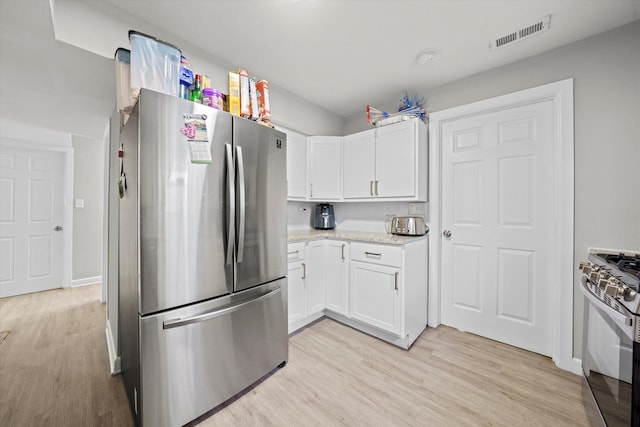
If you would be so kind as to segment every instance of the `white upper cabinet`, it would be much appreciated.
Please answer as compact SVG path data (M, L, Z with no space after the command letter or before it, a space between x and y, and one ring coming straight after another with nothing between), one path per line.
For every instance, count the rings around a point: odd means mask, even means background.
M287 135L287 169L288 191L288 199L293 200L305 200L307 197L307 137L299 133L288 131L284 131Z
M419 148L416 137L417 128L415 121L407 121L377 129L375 145L376 149L375 168L376 173L375 194L378 197L417 197L416 190L417 159L416 155Z
M309 199L314 200L340 200L342 196L342 137L314 136L308 138L309 148Z
M358 198L368 198L374 196L375 166L375 129L371 129L363 132L345 136L343 144L343 196L345 199Z
M427 201L427 130L425 124L417 118L351 135L345 137L343 149L343 199Z
M417 118L341 137L329 136L313 136L309 137L283 129L287 134L288 200L333 201L427 201L428 176L427 165L427 126Z

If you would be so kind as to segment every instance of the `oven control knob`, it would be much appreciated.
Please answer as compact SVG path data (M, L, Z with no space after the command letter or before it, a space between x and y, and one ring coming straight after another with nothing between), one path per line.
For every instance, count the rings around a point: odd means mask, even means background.
M590 281L594 283L598 283L599 278L599 268L595 266L591 269L588 279L589 278Z
M579 270L581 270L584 274L588 275L590 273L592 264L589 262L581 262L579 265Z
M626 286L624 288L623 294L624 300L629 301L631 301L635 299L637 294L637 292L630 288Z
M624 292L622 288L615 284L616 283L609 282L606 287L605 292L608 295L612 297L617 298L622 297Z
M608 285L610 284L609 280L605 279L600 279L597 284L600 289L605 290L607 286Z

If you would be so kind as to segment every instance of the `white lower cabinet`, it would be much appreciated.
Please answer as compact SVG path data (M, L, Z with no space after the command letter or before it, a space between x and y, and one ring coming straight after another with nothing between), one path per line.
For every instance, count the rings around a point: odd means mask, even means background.
M349 307L348 303L349 293L349 243L344 241L326 240L324 265L325 277L325 293L326 309L339 314L349 317Z
M302 322L306 317L306 265L305 260L306 244L303 242L299 243L293 243L288 245L288 269L287 292L288 317L289 333L292 332L291 326Z
M386 245L325 239L313 241L289 244L289 277L288 281L289 333L294 331L325 315L333 319L406 349L410 346L427 326L428 239L416 239L401 245Z
M355 319L394 334L401 335L401 320L402 310L399 283L401 279L399 268L358 261L352 261L350 271L351 317Z
M307 250L306 254L307 264L306 292L307 304L307 316L312 316L316 314L322 314L325 307L325 271L324 264L325 240L312 241L307 244Z
M313 241L308 243L304 242L288 244L288 289L287 293L288 303L288 332L291 333L324 315L325 302L324 275L324 241Z
M297 261L288 263L288 294L288 324L291 325L298 323L306 317L306 306L305 277L305 269L306 267L303 261ZM290 328L288 332L292 332Z

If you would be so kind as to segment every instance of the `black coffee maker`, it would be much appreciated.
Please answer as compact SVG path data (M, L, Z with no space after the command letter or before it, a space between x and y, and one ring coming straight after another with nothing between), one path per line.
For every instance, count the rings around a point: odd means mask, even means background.
M312 216L312 224L313 228L317 229L328 230L335 228L335 220L334 209L333 205L329 204L317 204L315 208L315 215Z

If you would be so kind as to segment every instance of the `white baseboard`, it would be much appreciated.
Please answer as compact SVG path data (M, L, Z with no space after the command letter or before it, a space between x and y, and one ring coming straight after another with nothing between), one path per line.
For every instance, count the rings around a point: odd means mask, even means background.
M100 283L102 282L102 276L95 276L93 277L89 277L80 279L76 279L71 281L71 287L76 287Z
M574 357L570 359L566 359L559 361L554 361L557 367L572 373L576 375L583 375L582 366L582 360Z
M571 362L569 366L565 369L577 375L581 375L583 374L582 367L582 360L574 357Z
M116 350L110 325L108 319L106 325L106 336L111 375L118 375L121 371L121 361L120 357L116 355Z

